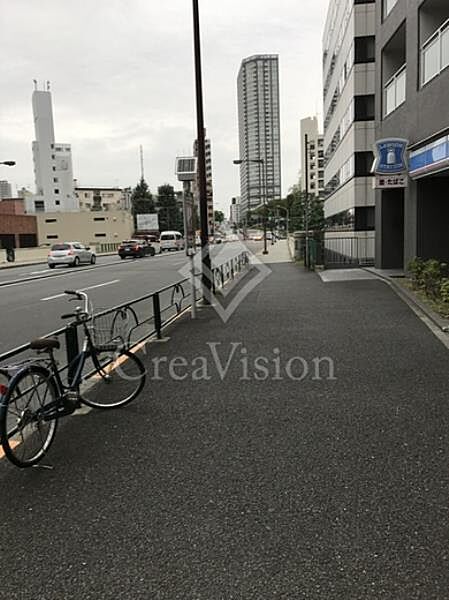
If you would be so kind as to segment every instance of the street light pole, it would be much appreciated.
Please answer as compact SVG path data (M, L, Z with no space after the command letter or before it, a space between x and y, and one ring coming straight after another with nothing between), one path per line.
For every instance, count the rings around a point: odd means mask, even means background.
M287 239L288 241L289 227L289 210L288 208L281 205L276 205L276 208L281 209L286 211L286 223L287 235Z
M259 183L260 181L260 171L262 171L262 186L259 185L259 191L262 187L263 190L262 195L262 200L264 208L263 221L263 231L264 247L263 254L268 254L267 245L267 184L265 164L263 157L256 159L237 159L232 162L238 166L245 162L250 163L256 163L260 165L259 170Z
M198 152L198 179L201 229L202 272L203 301L208 305L212 286L211 275L211 262L209 249L208 215L205 146L204 115L203 104L200 32L198 0L193 0L193 20L194 42L195 73L196 91L197 132Z

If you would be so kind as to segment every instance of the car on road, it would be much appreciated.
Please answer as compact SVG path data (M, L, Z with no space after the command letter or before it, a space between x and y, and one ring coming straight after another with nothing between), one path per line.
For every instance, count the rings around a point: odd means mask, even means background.
M94 251L89 246L85 246L79 242L65 242L54 244L49 251L47 261L49 268L54 268L58 265L77 266L82 263L95 264L96 260L96 256Z
M160 235L160 246L161 252L165 251L176 250L184 250L185 245L184 239L182 235L179 231L163 231Z
M131 239L122 241L118 248L118 254L121 259L130 258L142 258L145 256L154 256L156 252L154 247L145 240L141 239Z

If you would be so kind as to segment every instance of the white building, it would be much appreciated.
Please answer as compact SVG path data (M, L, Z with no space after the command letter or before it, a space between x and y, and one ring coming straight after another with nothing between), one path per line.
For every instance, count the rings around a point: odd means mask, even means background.
M314 116L301 119L300 124L301 169L301 190L306 191L306 173L307 171L308 188L308 193L322 198L324 193L324 153L323 149L324 141L324 136L319 132L318 119ZM307 152L306 149L306 134L307 136Z
M105 211L130 210L130 190L113 187L83 187L75 186L75 194L79 203L79 209L85 211Z
M240 214L240 197L234 197L231 202L230 209L230 221L231 225L237 225L239 224L241 219Z
M206 173L207 204L208 212L208 225L209 233L212 234L214 230L214 217L213 194L212 164L211 142L209 138L205 138L205 151ZM193 183L193 194L198 206L199 206L199 197L198 178L196 178ZM196 158L198 155L198 143L196 139L193 146L193 153Z
M42 91L35 89L32 96L32 102L36 140L32 144L36 193L31 200L27 200L26 209L28 213L53 211L70 212L79 211L79 204L75 194L73 179L71 148L69 144L55 142L51 95L50 91Z
M248 211L255 208L263 202L281 198L280 118L279 101L279 74L278 55L267 54L248 57L242 61L237 80L240 160L242 161L240 168L241 212L244 218ZM256 162L262 160L263 164ZM263 180L265 175L266 185Z
M323 43L324 127L326 246L335 256L353 254L356 262L360 260L367 262L374 257L374 240L375 198L370 171L373 163L372 149L375 139L375 49L376 3L367 1L342 0L338 2L330 2L328 11Z
M4 180L0 180L0 200L6 198L12 198L12 190L11 185L8 181Z

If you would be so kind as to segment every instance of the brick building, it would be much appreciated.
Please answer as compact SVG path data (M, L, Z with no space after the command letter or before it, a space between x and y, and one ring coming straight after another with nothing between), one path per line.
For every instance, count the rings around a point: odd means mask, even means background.
M12 198L0 200L0 248L24 248L37 246L37 224L35 216L25 214L24 202L23 199Z

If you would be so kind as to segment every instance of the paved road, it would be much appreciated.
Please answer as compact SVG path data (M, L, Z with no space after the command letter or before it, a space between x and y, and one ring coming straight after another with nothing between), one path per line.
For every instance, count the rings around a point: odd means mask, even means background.
M49 269L46 263L41 263L32 265L0 268L0 284L12 281L35 277L47 277L58 276L71 270L64 266L57 267L53 270ZM94 268L117 263L119 259L117 255L97 256L97 264ZM79 270L84 269L93 268L88 265L80 265Z
M183 252L163 254L143 259L119 261L114 257L105 257L99 266L75 269L62 268L51 271L34 267L32 271L27 268L10 269L8 281L15 281L14 285L0 286L0 306L1 322L0 353L4 352L27 342L31 339L57 329L63 325L59 315L67 311L67 299L63 294L64 289L84 289L88 292L97 310L104 309L153 292L182 278L180 272L187 260ZM228 243L211 248L213 259L222 262L241 251L241 244ZM34 272L37 279L32 281L20 282L22 278ZM261 245L252 243L247 247L257 251ZM44 276L40 278L40 270Z
M169 332L170 341L150 345L145 362L151 373L151 359L156 356L208 357L210 380L193 380L191 366L185 380L175 381L162 369L159 381L149 381L141 398L123 410L71 418L62 424L47 460L54 470L36 469L20 472L0 460L2 527L0 597L10 600L57 600L73 598L104 600L448 600L449 516L449 420L447 350L386 285L376 280L323 284L315 274L301 272L294 265L273 264L273 274L249 295L225 326L210 307L202 311L197 322L185 319ZM286 378L284 368L289 358L299 355L311 364L314 357L332 357L336 379L306 377L302 382ZM219 355L224 364L234 342L246 347L251 378L242 380L244 355L239 350L222 382L211 358L209 342L220 342ZM256 381L252 361L261 355L270 358L270 378ZM277 379L274 348L280 348L282 377Z

